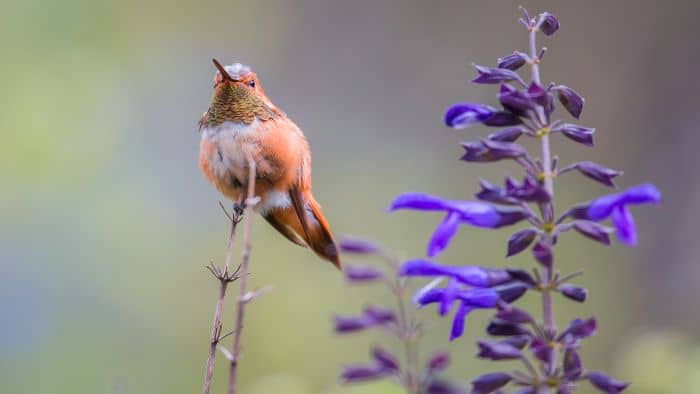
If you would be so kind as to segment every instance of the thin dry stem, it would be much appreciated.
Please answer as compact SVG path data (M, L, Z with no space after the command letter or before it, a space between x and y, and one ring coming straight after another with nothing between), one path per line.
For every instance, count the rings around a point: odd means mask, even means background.
M203 394L208 394L210 391L217 345L221 340L222 325L221 320L224 300L228 284L239 278L240 267L231 273L231 262L232 248L234 243L236 230L237 225L241 219L234 208L232 215L228 213L222 203L219 203L223 211L230 221L231 225L223 271L212 262L206 267L219 282L219 288L212 325L210 339L208 356L206 364L204 381L202 390Z
M237 374L241 351L241 339L243 328L243 323L245 312L247 289L247 282L249 270L249 266L250 254L252 246L251 240L252 232L253 209L257 201L255 195L256 166L254 161L250 160L249 165L250 170L249 174L247 198L245 202L244 223L244 243L243 247L240 277L241 277L239 295L237 302L236 319L234 331L234 337L232 345L229 373L228 394L236 394Z

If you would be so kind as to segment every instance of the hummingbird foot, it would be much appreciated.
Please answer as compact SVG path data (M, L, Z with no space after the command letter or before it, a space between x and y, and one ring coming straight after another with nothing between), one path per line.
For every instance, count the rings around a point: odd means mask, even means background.
M244 204L238 203L234 203L233 208L233 220L237 223L239 223L243 218L245 208Z

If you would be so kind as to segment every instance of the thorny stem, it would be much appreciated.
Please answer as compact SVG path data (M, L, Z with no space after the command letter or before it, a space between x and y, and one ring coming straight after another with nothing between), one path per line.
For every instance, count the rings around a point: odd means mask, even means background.
M554 196L553 180L551 155L549 135L545 133L541 137L541 161L543 176L544 187L550 196L550 202L546 204L543 210L543 219L545 223L550 223L553 219L553 205L552 201ZM555 325L553 313L551 287L554 269L551 267L544 267L542 299L542 306L543 320L546 333L553 333L555 329ZM533 19L530 24L529 30L529 54L531 59L532 75L532 81L540 85L539 59L536 46L537 22ZM555 370L557 350L553 347L551 361L548 366L548 374L553 374ZM551 234L545 234L544 241L550 248L552 245ZM539 394L546 394L550 392L549 388L541 388ZM542 122L548 121L544 116L540 116ZM542 126L547 127L547 123Z
M221 319L223 308L224 299L229 282L230 283L238 277L238 269L231 274L231 258L237 225L240 220L240 216L233 210L232 216L228 214L222 204L221 206L231 223L231 227L228 241L223 273L222 271L212 263L208 268L213 275L219 280L220 284L212 325L208 356L206 364L204 381L202 390L203 394L209 394L213 373L213 369L216 353L217 344L222 340L221 334L222 326Z
M244 216L244 241L241 265L239 295L237 302L236 318L234 336L232 347L232 354L229 371L228 394L236 394L237 373L241 350L241 340L245 308L248 301L247 296L247 280L249 272L249 266L250 254L252 246L251 240L253 213L253 209L257 201L255 195L256 166L254 160L249 160L249 171L248 190L246 196Z

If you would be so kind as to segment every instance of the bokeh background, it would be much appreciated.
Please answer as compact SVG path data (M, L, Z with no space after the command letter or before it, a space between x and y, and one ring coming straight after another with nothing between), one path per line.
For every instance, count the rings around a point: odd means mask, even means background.
M197 171L197 122L211 95L212 58L248 63L258 71L268 95L305 130L313 151L315 192L337 234L356 234L375 239L403 256L420 256L439 215L383 212L391 198L402 191L422 191L455 198L469 198L481 177L495 181L519 170L508 164L483 166L460 163L458 141L483 135L485 130L452 131L441 125L441 114L448 104L462 100L495 103L494 87L469 85L471 62L493 64L496 58L526 46L515 1L281 0L233 1L183 1L1 0L0 5L2 64L0 99L0 322L0 393L191 393L200 390L216 287L203 265L223 258L228 226L218 206L219 196ZM600 1L576 2L522 1L533 13L548 9L559 17L563 27L555 37L541 42L550 49L543 63L543 80L567 83L587 98L582 124L597 127L597 148L590 149L554 138L554 149L566 163L585 158L627 171L618 183L628 186L651 180L664 192L664 205L636 211L641 243L637 248L605 248L576 237L563 238L558 256L562 270L586 269L581 282L590 289L590 301L583 305L562 302L555 305L560 325L574 316L598 315L600 333L585 345L584 362L635 383L630 393L700 393L699 245L695 231L700 193L697 126L700 122L697 65L700 3L692 1ZM355 313L365 302L390 303L391 299L379 289L346 287L335 269L287 242L258 217L255 222L251 280L254 286L272 284L275 289L250 306L244 338L242 394L392 394L400 391L385 383L344 389L336 384L340 364L365 360L373 336L335 337L329 320L334 312ZM430 321L423 349L451 349L456 359L449 375L465 380L494 366L473 359L475 339L482 333L487 313L472 314L464 340L447 344L448 320L439 320L427 309L419 314ZM508 231L487 232L465 227L439 262L501 266ZM560 207L607 191L580 176L570 174L555 183ZM225 385L225 366L219 362L214 381L218 393ZM224 312L228 327L234 319L231 297ZM526 255L508 262L513 265L531 266Z

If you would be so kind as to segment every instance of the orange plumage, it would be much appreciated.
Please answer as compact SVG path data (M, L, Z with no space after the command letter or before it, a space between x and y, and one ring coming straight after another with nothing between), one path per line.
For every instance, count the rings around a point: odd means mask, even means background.
M309 247L318 255L341 269L336 246L328 224L311 192L311 157L308 143L302 131L267 98L255 74L247 67L239 64L223 67L214 59L218 71L214 78L214 93L209 107L200 120L200 131L201 135L199 165L204 176L225 196L234 201L244 201L247 189L249 166L247 161L252 160L256 163L256 175L255 194L262 199L256 209L271 225L292 242Z

